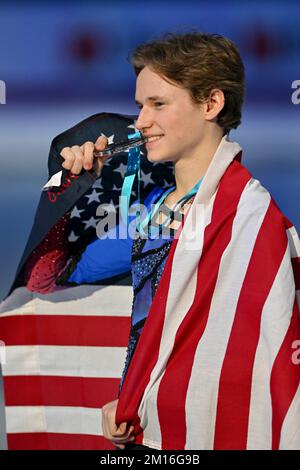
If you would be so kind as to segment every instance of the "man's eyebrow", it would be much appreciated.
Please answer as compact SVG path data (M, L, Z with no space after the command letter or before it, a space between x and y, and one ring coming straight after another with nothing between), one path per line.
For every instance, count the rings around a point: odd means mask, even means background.
M147 98L146 101L151 101L162 100L165 98L161 96L151 96ZM143 104L141 103L137 100L135 100L136 104Z

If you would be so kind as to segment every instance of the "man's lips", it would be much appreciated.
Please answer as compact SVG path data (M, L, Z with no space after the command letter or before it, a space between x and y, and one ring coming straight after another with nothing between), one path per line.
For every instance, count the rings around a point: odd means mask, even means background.
M147 138L146 147L146 148L150 147L150 148L158 142L160 141L163 136L163 135L158 136L158 135L156 136L151 136Z

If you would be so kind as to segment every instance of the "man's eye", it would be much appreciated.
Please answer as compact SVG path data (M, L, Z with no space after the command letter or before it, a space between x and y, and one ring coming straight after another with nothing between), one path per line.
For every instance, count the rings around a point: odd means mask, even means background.
M162 102L155 102L153 103L155 107L160 107L164 105L164 103ZM140 112L142 110L143 106L144 105L137 104L137 106Z

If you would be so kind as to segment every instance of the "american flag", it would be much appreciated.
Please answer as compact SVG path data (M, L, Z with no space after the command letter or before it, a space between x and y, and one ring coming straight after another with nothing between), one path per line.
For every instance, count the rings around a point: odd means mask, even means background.
M96 225L101 218L96 213L99 204L112 203L118 215L118 201L126 169L127 155L123 154L106 162L101 177L96 179L88 172L84 172L77 178L71 178L64 172L60 189L54 192L42 191L32 230L17 271L15 280L7 297L0 306L0 328L1 352L4 383L7 439L9 449L113 449L112 443L103 438L101 426L101 409L102 405L117 398L119 383L125 360L125 353L129 335L132 292L130 275L121 280L111 279L91 285L68 287L51 294L43 295L30 292L24 287L24 266L31 253L53 226L66 212L70 212L69 241L72 255L77 256L90 243L97 238ZM49 156L49 172L48 179L61 170L62 159L59 154L63 147L81 144L88 140L94 142L101 133L108 137L110 143L123 140L134 131L134 116L125 116L109 113L101 113L90 117L53 139ZM167 165L151 165L143 154L141 160L141 203L155 185L169 187L174 181L172 168ZM134 192L133 199L138 195Z
M130 286L85 286L67 288L55 293L43 295L29 292L25 287L19 287L2 303L0 311L0 321L1 337L5 345L5 351L2 366L5 400L6 425L8 448L12 450L26 449L112 449L110 442L103 438L101 424L101 409L104 404L116 398L121 375L124 364L130 324L130 314L132 291Z
M173 242L164 271L122 388L117 411L117 424L126 421L134 425L138 443L158 449L213 449L217 450L274 449L300 449L300 328L299 303L300 271L300 246L296 230L280 211L268 192L246 169L240 162L241 152L239 145L223 139L206 173L179 235Z

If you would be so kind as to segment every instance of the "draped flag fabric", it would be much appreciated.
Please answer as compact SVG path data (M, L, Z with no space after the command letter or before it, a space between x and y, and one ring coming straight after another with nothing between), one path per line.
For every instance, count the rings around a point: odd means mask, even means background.
M132 295L130 286L85 286L66 288L58 292L44 295L29 292L25 287L19 287L2 303L0 316L1 334L6 347L5 361L2 365L4 384L8 448L12 450L25 449L114 449L111 443L103 437L101 425L101 409L104 404L115 399L118 393L118 388L124 363L130 325L130 312Z
M282 214L266 190L250 174L240 162L241 150L238 144L230 142L224 137L205 175L179 235L173 243L144 327L121 390L116 417L118 425L125 420L134 425L138 443L158 449L300 449L300 334L299 299L300 276L299 259L300 253L299 240L294 227Z
M100 204L111 204L116 212L116 221L119 213L118 200L126 170L127 152L106 161L100 178L96 178L92 172L84 171L78 176L70 176L64 170L61 176L61 186L55 190L42 191L32 230L16 273L15 279L8 295L0 305L0 332L2 365L4 384L7 438L9 449L114 449L113 445L103 437L101 426L101 409L104 404L116 398L124 364L130 326L132 292L130 271L83 285L60 288L55 292L44 295L28 291L24 285L24 266L35 248L65 213L70 212L70 219L68 239L71 254L76 261L87 246L97 239L96 228L102 216L98 215L97 209ZM83 144L87 141L94 141L102 134L106 135L110 143L125 140L134 130L134 117L110 113L100 113L86 119L53 139L48 160L48 179L60 173L63 160L59 155L63 147ZM158 164L154 165L147 161L144 148L142 152L140 191L142 202L154 187L168 187L174 183L172 166ZM107 249L107 240L101 240L103 254ZM135 185L133 195L134 200L138 191Z

